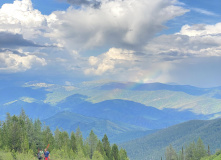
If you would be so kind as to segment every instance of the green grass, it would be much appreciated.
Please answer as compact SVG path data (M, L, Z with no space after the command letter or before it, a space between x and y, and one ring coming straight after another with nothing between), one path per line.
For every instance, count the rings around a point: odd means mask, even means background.
M207 156L200 159L202 160L220 160L221 158L221 152L220 149L217 153L216 151L216 154L209 156Z
M37 157L34 157L32 152L24 154L25 153L15 153L13 154L12 152L0 151L0 160L37 160Z

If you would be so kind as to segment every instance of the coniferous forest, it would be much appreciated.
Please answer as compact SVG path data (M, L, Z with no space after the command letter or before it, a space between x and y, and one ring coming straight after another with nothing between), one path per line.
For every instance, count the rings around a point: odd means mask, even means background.
M93 129L85 140L83 137L80 128L77 129L76 132L72 131L69 135L67 131L61 130L57 128L53 133L50 128L42 123L39 119L31 120L25 113L23 109L19 116L7 114L5 121L0 121L0 160L24 160L37 159L37 154L39 150L43 150L48 147L50 154L50 160L118 160L129 160L126 150L120 148L115 144L111 145L106 134L103 137L100 141L94 132ZM215 154L211 154L210 146L205 146L201 138L196 141L198 142L193 142L186 146L182 147L180 151L177 152L172 145L168 146L165 151L165 157L161 157L161 159L172 160L217 160L221 158L221 152L219 149Z
M203 142L201 138L199 138L196 143L195 141L192 142L188 145L184 147L183 146L179 152L178 152L174 149L172 145L170 145L166 148L165 155L165 159L168 160L220 160L221 158L221 150L217 150L215 154L211 154L210 147L209 145L206 147ZM162 158L160 159L162 160Z
M24 160L37 159L37 154L40 149L44 150L47 146L50 153L50 160L109 160L128 160L127 154L125 150L121 148L121 149L115 144L111 145L106 134L104 136L100 141L92 129L86 140L83 137L79 127L74 134L73 130L70 135L65 131L61 130L57 128L54 133L50 130L49 126L43 125L39 119L33 120L28 117L23 110L22 110L19 116L14 115L12 116L8 113L5 121L0 121L0 160L18 160L22 159Z

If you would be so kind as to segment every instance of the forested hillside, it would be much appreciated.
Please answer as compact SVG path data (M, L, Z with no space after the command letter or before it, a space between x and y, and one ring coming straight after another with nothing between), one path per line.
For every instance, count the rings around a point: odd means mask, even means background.
M51 130L48 126L42 124L39 119L33 120L28 117L23 110L22 110L19 116L11 116L8 112L6 120L0 123L0 159L8 160L13 159L34 159L30 157L36 157L39 149L43 149L47 147L50 153L52 160L87 160L91 159L94 160L110 160L114 159L117 160L128 160L127 154L125 150L121 148L121 150L115 143L111 146L106 133L100 141L92 130L86 139L83 139L83 137L79 127L76 132L72 131L70 135L66 131L60 130L57 128L53 134Z
M221 156L221 150L217 150L215 154L212 154L210 149L210 145L206 146L205 145L200 137L196 142L194 141L193 141L187 145L183 146L179 149L181 150L175 150L171 144L167 147L166 148L165 155L165 159L168 160L220 160Z
M215 119L213 120L194 120L176 125L170 127L165 129L159 130L159 131L152 134L123 144L122 147L126 149L130 158L134 160L146 159L150 159L157 160L164 156L165 151L167 146L172 145L176 151L178 151L183 147L184 147L190 143L197 140L200 136L206 146L209 145L210 147L211 153L215 153L216 149L217 149L221 148L220 143L221 145L221 119Z
M117 123L108 120L85 116L67 111L62 112L58 113L57 114L47 119L41 121L43 122L47 125L49 125L51 130L55 131L57 127L63 129L69 133L79 127L80 128L82 132L82 136L85 138L88 136L92 129L99 139L103 139L102 138L105 133L108 137L110 142L113 143L120 143L128 141L132 139L135 139L149 134L155 131L156 130L148 130L144 128L133 125L132 125L125 123L115 122Z

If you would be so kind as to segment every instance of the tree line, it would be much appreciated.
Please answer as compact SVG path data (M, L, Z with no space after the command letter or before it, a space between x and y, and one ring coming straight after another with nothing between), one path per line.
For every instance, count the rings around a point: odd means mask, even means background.
M11 116L8 112L5 121L0 121L0 151L11 152L15 160L16 158L16 153L20 153L36 155L39 149L44 149L49 145L48 151L50 151L51 159L56 160L63 160L61 159L70 160L91 160L129 160L127 153L124 149L120 148L115 144L111 145L106 134L104 136L100 141L92 129L89 135L85 140L83 137L79 127L74 134L73 130L70 135L65 131L61 130L57 128L54 133L50 130L49 126L43 125L41 121L38 119L33 120L27 116L23 109L18 117L15 115Z
M165 154L166 160L213 160L215 157L220 155L221 153L220 151L217 151L215 155L211 155L210 147L208 144L208 147L205 146L201 138L199 138L196 143L194 141L185 147L185 150L183 146L182 149L177 153L173 147L174 146L170 145L167 147L166 148ZM219 160L221 158L220 156Z

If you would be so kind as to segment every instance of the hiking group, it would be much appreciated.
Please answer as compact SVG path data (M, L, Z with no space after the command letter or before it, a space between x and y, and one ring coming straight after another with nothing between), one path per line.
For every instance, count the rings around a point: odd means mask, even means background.
M44 157L44 160L50 160L50 155L49 150L48 152L46 148L44 151L44 152L41 150L43 149L39 150L37 155L39 160L42 160Z

